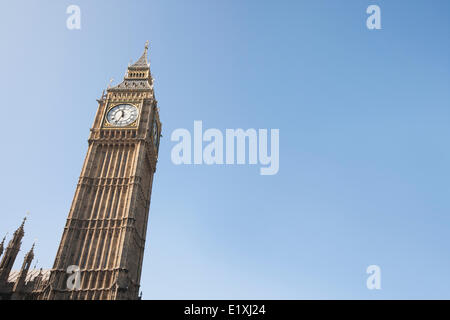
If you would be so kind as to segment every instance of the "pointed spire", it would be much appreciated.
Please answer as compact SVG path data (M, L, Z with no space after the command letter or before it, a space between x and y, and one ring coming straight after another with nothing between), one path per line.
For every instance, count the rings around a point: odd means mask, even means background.
M13 287L13 294L12 299L14 300L21 295L26 285L27 279L27 275L29 274L29 270L32 262L34 258L34 250L35 244L34 242L29 252L25 255L23 263Z
M25 216L21 224L18 228L14 233L13 238L11 241L13 241L17 236L21 236L19 237L22 238L24 234L24 226L27 219L27 217Z
M145 44L145 47L144 52L140 58L133 64L128 67L133 69L138 68L149 68L148 57L149 41L147 40Z
M150 70L150 64L148 60L148 55L149 43L148 40L145 44L144 51L140 58L133 64L129 64L123 80L122 82L112 87L108 87L107 92L111 92L125 90L123 91L136 90L140 90L151 91L153 83Z
M33 244L31 248L27 254L25 256L25 260L30 259L31 257L31 261L34 257L34 253L35 243L37 242L33 242Z
M9 242L4 255L3 256L0 264L2 267L0 270L0 283L8 282L7 280L21 247L22 241L24 234L24 224L28 217L25 216L20 226L14 233L12 238Z
M22 228L22 230L27 219L27 216L25 216L21 224L20 228Z
M18 232L23 233L24 231L24 226L27 219L27 216L25 216L21 224L17 230L16 229L15 234L20 233Z
M4 244L6 237L5 235L1 243L0 244L0 257L3 253L4 249Z
M9 247L13 247L17 250L20 250L21 242L21 241L24 236L24 226L27 219L27 216L25 216L21 224L15 231L12 238L9 243L8 246ZM29 214L28 212L27 215Z

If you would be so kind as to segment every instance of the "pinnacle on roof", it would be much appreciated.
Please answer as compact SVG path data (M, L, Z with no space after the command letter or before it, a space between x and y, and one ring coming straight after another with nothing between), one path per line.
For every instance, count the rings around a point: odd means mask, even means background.
M26 255L25 258L32 257L30 258L34 258L34 254L35 242L34 242L30 250Z
M19 233L23 234L24 232L24 225L27 219L27 217L25 216L21 224L18 229L13 233L15 234Z
M6 237L7 236L5 236L0 244L0 257L3 253L4 249L4 244Z
M144 52L140 58L133 64L128 67L132 69L139 68L149 68L148 58L148 54L149 42L147 39L145 46Z

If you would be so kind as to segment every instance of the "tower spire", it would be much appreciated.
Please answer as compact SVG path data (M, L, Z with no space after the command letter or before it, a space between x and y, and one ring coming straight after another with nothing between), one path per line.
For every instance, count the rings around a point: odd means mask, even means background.
M28 256L33 255L34 257L34 250L36 242L33 242L32 246L28 253L25 255Z
M129 66L129 69L134 69L149 68L148 55L149 43L148 39L145 44L144 52L140 58L133 64Z
M153 91L153 79L150 70L150 65L148 57L149 41L146 41L143 54L141 56L135 63L129 64L123 80L122 82L112 87L108 87L107 92L124 91L134 90L141 91L150 91L153 98L154 98Z
M4 236L2 242L0 244L0 258L3 253L4 249L4 244L6 237L7 236Z
M17 243L21 242L22 237L23 239L24 233L24 226L27 219L27 216L25 216L21 224L16 230L13 235L13 237L10 242L10 244L13 243Z
M14 300L19 299L19 297L23 295L24 288L26 284L26 279L32 262L34 258L34 250L35 244L34 242L31 248L27 254L25 255L23 263L21 268L19 272L19 274L13 287L13 294L11 299Z
M25 254L24 261L24 265L23 264L22 268L23 270L25 265L27 264L26 268L28 269L30 267L31 263L34 258L34 250L36 242L33 242L31 249Z
M10 240L0 263L0 283L6 283L11 270L13 266L18 253L20 250L22 242L22 239L24 235L24 227L27 217L25 216L21 224L18 229L14 233L12 239Z
M23 232L25 223L27 219L27 217L26 215L23 219L23 220L20 226L16 231L16 232L20 231Z
M144 53L146 56L147 58L149 46L149 41L148 39L145 43L145 46Z

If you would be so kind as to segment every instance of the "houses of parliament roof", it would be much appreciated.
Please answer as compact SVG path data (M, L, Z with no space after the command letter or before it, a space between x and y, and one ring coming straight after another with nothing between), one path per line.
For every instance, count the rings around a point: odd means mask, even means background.
M40 269L32 269L28 271L26 278L26 282L34 281L37 276L42 275L42 280L46 282L49 278L51 270L49 269L44 269L46 270ZM12 283L16 282L21 271L17 270L12 270L14 271L11 271L8 278L8 282Z

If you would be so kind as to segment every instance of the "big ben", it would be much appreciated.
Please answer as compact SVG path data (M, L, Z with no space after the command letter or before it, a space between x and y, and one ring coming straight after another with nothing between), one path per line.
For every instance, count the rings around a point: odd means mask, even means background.
M142 56L134 63L129 65L123 81L119 84L109 88L98 101L98 107L88 141L88 149L47 287L41 292L40 299L121 300L138 299L148 221L153 179L157 164L161 126L157 104L153 88L153 81L148 60L148 41ZM78 286L69 286L70 277L69 267L75 268Z

